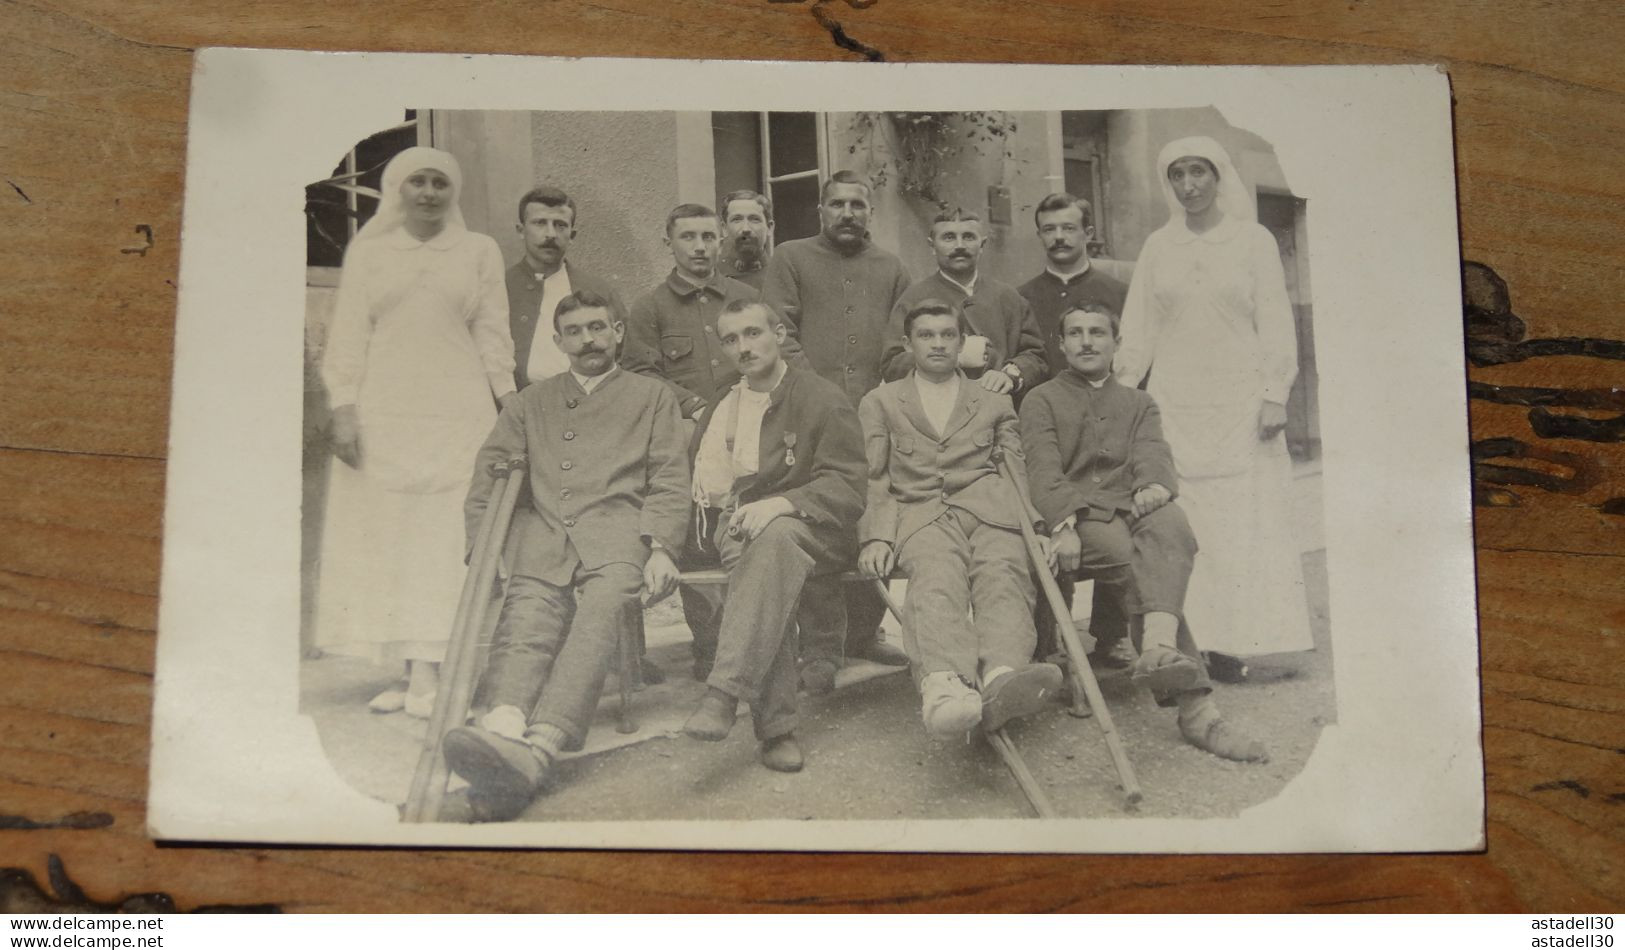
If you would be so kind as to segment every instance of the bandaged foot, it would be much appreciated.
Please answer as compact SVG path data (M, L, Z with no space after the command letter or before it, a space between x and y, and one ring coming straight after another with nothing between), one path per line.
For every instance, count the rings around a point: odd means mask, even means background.
M921 716L927 732L936 738L954 738L962 736L974 727L982 718L982 697L958 674L946 671L928 674L922 678L920 687L922 699Z
M1224 720L1210 694L1204 689L1180 695L1178 721L1180 732L1187 742L1211 754L1234 761L1263 763L1269 760L1268 752L1262 743Z
M1200 666L1197 660L1169 647L1147 645L1130 668L1132 681L1158 695L1165 695L1189 689L1194 686L1200 677Z

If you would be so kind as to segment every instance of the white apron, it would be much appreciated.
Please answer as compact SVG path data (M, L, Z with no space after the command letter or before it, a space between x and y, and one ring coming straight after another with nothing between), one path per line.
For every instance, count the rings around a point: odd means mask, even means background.
M344 280L330 344L353 347L354 334L339 340L340 321L361 311L368 325L356 401L360 427L361 463L358 469L333 459L322 547L314 633L317 645L329 652L367 657L379 662L443 659L466 571L463 505L471 480L474 459L496 420L490 370L502 365L490 352L503 344L492 336L494 319L500 318L502 340L507 340L505 294L498 313L492 313L491 266L500 287L500 254L488 237L463 231L446 233L424 244L399 231L352 252Z
M1202 237L1180 229L1158 231L1148 240L1134 274L1123 330L1128 365L1118 364L1124 379L1149 365L1148 391L1157 401L1180 480L1179 497L1199 545L1184 609L1200 648L1243 656L1313 649L1298 543L1292 520L1292 471L1283 433L1266 442L1258 438L1258 418L1266 393L1283 403L1295 369L1295 335L1274 239L1259 224L1231 220Z

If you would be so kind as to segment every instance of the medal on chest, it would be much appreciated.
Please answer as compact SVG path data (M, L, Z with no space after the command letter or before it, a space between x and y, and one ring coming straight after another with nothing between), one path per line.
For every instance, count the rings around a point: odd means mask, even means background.
M794 448L797 440L797 435L793 432L784 434L783 441L785 445L784 463L787 468L793 468L795 464Z

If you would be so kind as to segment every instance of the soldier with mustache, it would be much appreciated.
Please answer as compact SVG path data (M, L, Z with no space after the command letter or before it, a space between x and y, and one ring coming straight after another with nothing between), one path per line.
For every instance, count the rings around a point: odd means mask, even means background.
M767 265L771 256L771 246L774 228L773 207L771 200L762 194L748 190L737 190L725 196L721 204L721 217L724 230L723 254L717 267L722 274L760 290Z
M904 331L906 315L924 300L938 298L961 309L971 330L959 353L959 368L986 391L1010 395L1013 401L1049 377L1041 332L1029 305L1013 287L978 272L978 261L987 241L982 221L976 214L959 209L938 213L927 236L939 269L912 285L893 307L882 364L885 379L901 379L914 367Z
M603 297L579 290L563 299L555 310L553 341L569 359L569 370L524 389L502 413L479 454L465 508L469 547L497 485L492 465L526 456L528 498L515 509L505 564L510 577L486 666L474 697L472 722L447 733L443 748L449 768L470 783L469 804L478 818L505 820L516 817L542 787L563 753L584 744L617 643L641 618L640 595L656 601L676 588L679 574L674 559L684 543L691 508L689 466L676 399L665 384L619 368L614 355L625 331Z
M1116 313L1122 312L1127 291L1126 285L1091 266L1087 246L1094 237L1093 212L1089 202L1062 191L1048 195L1035 207L1035 226L1046 255L1046 269L1019 287L1018 292L1030 305L1045 345L1045 359L1052 375L1059 375L1068 365L1060 345L1060 318L1063 311L1087 304L1103 304Z
M763 301L782 318L788 332L786 347L792 353L797 342L812 370L839 388L853 407L881 381L880 360L889 313L912 281L900 258L872 243L868 228L875 196L868 180L850 170L835 171L820 187L820 235L781 244L773 255L763 280ZM885 605L867 585L853 584L846 586L843 623L837 602L823 621L802 632L802 686L814 694L831 692L842 655L896 666L908 665L906 655L879 637Z
M627 310L611 285L566 261L566 255L580 228L574 199L556 187L544 185L532 189L519 200L516 230L523 239L525 255L506 272L510 328L515 350L515 382L519 389L568 370L569 360L553 341L548 330L559 302L575 291L586 291L605 299L616 323L625 323Z
M703 205L687 203L676 206L666 218L664 241L673 254L674 266L664 281L634 302L628 323L628 343L623 364L627 369L666 381L677 395L684 419L696 418L712 401L716 394L736 381L739 375L725 356L716 336L716 320L727 302L758 299L757 290L718 272L721 226L715 211Z
M1034 211L1035 226L1046 255L1046 268L1017 290L1030 305L1045 345L1045 357L1053 378L1061 375L1069 365L1061 345L1060 319L1063 313L1077 307L1102 306L1114 313L1122 313L1128 286L1091 265L1087 245L1095 236L1091 203L1062 191L1048 195L1039 202ZM1120 599L1106 596L1097 587L1091 607L1091 631L1098 642L1090 660L1099 670L1122 669L1131 661L1124 647L1129 619L1121 613ZM1038 616L1040 653L1046 655L1059 650L1053 617L1045 604ZM1067 605L1072 603L1074 583L1070 573L1059 579Z

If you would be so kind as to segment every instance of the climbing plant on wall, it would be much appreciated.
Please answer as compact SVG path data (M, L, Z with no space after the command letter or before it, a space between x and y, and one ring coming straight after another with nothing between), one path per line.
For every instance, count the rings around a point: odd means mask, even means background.
M876 187L883 187L894 179L898 192L947 208L944 180L968 149L982 155L1000 154L1009 159L1008 138L1017 129L1014 116L1004 111L965 111L961 112L858 112L852 118L849 154L862 158Z

